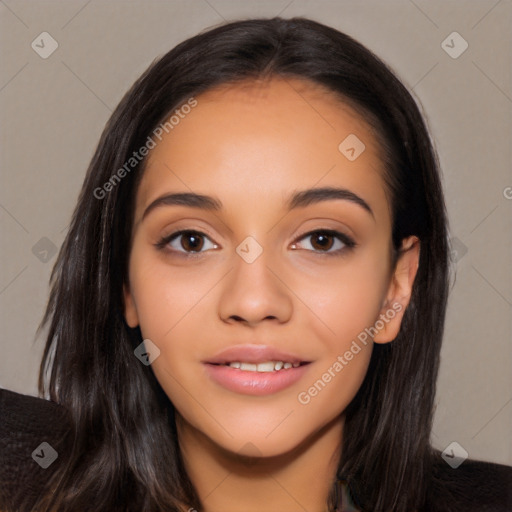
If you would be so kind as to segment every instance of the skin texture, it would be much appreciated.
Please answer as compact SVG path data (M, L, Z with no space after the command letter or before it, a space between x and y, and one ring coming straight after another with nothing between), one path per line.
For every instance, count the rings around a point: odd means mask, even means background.
M405 251L392 269L390 206L385 187L379 147L372 127L354 110L308 80L274 78L266 82L251 81L212 89L196 97L198 105L151 150L137 196L129 270L129 284L125 286L125 319L132 328L140 324L142 334L160 348L160 356L151 364L155 375L176 408L179 439L187 470L208 512L258 512L269 508L286 512L301 510L323 512L337 463L345 410L365 378L373 344L370 340L307 404L300 403L297 396L311 387L348 350L357 336L398 303L402 308L375 336L373 343L391 342L397 335L418 266L419 242L414 236L404 241ZM202 362L228 346L247 343L269 345L295 354L310 362L303 377L292 386L268 396L252 396L228 391L208 378ZM374 214L347 200L331 200L288 211L285 203L292 191L329 186L348 189L368 202ZM158 197L168 192L192 192L215 196L224 207L214 212L179 205L156 207L142 220L144 209ZM162 250L154 246L161 238L182 229L201 231L199 252L186 257L194 248L189 236L177 237ZM335 254L344 244L333 236L321 245L310 230L335 229L351 237L357 245ZM352 162L337 147L350 134L356 134L367 148ZM235 250L250 235L264 250L256 260L248 264Z

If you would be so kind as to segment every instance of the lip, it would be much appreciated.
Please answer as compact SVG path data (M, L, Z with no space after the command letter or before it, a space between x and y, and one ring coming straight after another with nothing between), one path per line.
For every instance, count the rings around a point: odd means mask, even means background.
M218 364L204 363L204 365L207 375L217 384L230 391L242 394L258 396L269 395L275 393L291 386L301 379L308 370L310 365L305 364L295 368L283 369L271 372L259 372L247 371Z
M250 344L232 346L221 351L211 358L202 362L209 378L224 388L237 393L256 396L269 395L290 387L301 379L307 371L311 361L307 361L296 354L282 351L270 346ZM256 372L243 370L226 366L227 363L238 362L257 364L268 361L279 361L291 363L300 363L300 366L271 372Z
M268 361L278 361L294 363L307 363L311 362L291 353L282 351L270 346L254 344L246 344L242 345L235 345L222 350L210 359L203 361L203 363L218 364L225 364L238 361L255 364L262 363Z

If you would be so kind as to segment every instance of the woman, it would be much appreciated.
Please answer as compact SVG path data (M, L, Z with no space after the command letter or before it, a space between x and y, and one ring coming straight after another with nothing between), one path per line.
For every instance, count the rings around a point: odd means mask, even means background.
M50 327L40 373L40 393L58 404L59 423L69 414L67 434L53 433L58 453L52 474L47 474L35 510L232 511L358 510L377 511L507 510L511 467L468 461L453 470L429 444L447 297L448 262L447 222L437 160L421 115L409 92L375 55L345 34L310 20L273 18L227 23L186 40L153 64L129 90L107 124L90 165L70 227L53 272L50 300L42 323ZM45 459L50 449L45 445L31 457ZM24 398L3 394L6 405Z

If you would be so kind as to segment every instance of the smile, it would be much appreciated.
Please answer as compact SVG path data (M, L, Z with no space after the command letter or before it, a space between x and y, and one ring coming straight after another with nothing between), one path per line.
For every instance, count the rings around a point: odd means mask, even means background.
M255 363L235 362L222 364L203 363L207 376L212 382L229 391L240 394L258 396L270 395L289 388L298 382L308 370L310 363L294 363L279 361L266 361L268 362Z

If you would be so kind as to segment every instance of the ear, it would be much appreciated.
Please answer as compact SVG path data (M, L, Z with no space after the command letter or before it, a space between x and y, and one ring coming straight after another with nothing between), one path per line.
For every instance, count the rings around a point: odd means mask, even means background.
M384 302L379 316L380 324L383 324L383 328L379 329L373 340L376 343L387 343L393 341L399 332L403 316L410 300L413 285L419 264L420 242L416 236L410 236L402 241L402 245L389 286L387 296Z
M128 285L124 284L123 286L124 304L124 314L126 322L130 328L136 328L139 324L138 316L133 296Z

